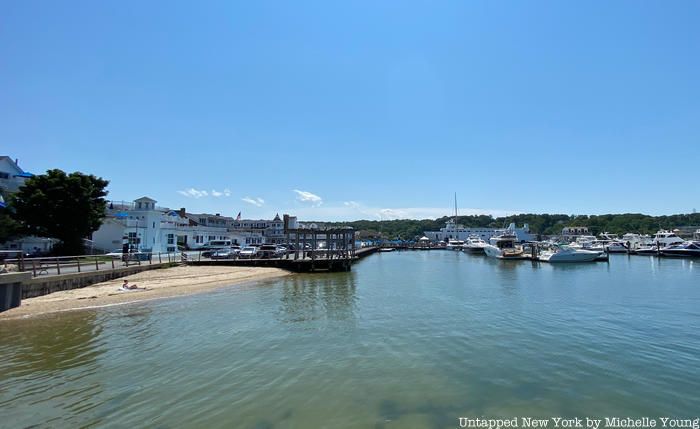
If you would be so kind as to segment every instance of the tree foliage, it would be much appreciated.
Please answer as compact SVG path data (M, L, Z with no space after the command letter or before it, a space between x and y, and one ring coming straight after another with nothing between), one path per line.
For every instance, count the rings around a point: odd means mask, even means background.
M105 215L105 201L107 181L92 175L88 175L78 172L68 174L58 169L53 169L42 175L38 175L28 179L13 197L11 203L15 212L14 216L19 224L22 233L61 240L56 253L75 255L84 253L83 239L99 228Z
M592 234L598 234L604 232L619 234L630 232L646 234L652 234L661 229L670 229L686 226L700 226L700 213L663 216L653 216L641 214L574 215L556 214L523 214L494 218L488 215L458 216L458 223L468 227L505 228L511 223L521 226L526 223L530 225L530 231L535 234L550 235L560 235L563 227L572 226L587 226ZM376 221L364 220L331 224L335 226L344 225L363 231L362 238L378 238L411 240L420 237L426 231L437 231L444 226L449 217L443 217L434 220L430 219L416 220L409 219Z
M8 205L7 207L0 207L0 243L3 243L16 237L18 233L18 226L17 222L13 219L11 209ZM9 199L9 194L5 192L1 187L0 190L0 195L6 203Z

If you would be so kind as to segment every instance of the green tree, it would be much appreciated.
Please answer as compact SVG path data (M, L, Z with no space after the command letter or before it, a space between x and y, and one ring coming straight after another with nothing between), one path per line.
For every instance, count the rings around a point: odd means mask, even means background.
M60 254L69 255L82 254L84 250L83 239L99 228L105 215L106 202L103 197L107 195L105 189L109 182L98 177L77 172L68 174L58 169L53 169L42 175L38 175L28 179L13 197L12 204L15 211L14 217L19 223L21 232L31 235L56 238L61 241L55 251Z
M9 206L5 207L0 207L0 243L3 243L14 238L17 234L18 230L18 225L16 221L12 218L11 214L11 210ZM3 201L7 204L9 196L4 190L0 188L0 197L2 197Z

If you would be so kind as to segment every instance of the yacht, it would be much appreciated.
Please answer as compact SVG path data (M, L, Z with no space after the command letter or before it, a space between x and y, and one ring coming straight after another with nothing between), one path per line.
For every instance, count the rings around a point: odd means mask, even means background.
M538 258L541 261L554 263L575 262L592 262L597 260L601 256L600 252L582 249L578 249L567 245L559 245L550 250L542 252Z
M636 249L635 253L639 255L658 255L667 250L671 250L671 253L667 253L667 255L676 254L691 254L693 250L687 251L682 250L682 246L685 244L684 240L679 237L674 233L666 230L659 230L655 235L651 242ZM680 250L680 252L676 252L676 250Z
M571 247L576 248L587 248L591 247L592 243L596 242L597 241L595 236L589 235L582 235L577 237L575 241L569 244Z
M691 257L700 257L700 241L688 241L681 244L673 245L663 248L659 251L662 256Z
M627 253L628 249L625 243L621 241L617 240L616 241L612 241L608 243L604 246L605 251L609 252L610 253Z
M465 242L460 240L450 239L446 245L446 249L451 250L455 250L457 251L462 250L463 247Z
M490 244L484 246L484 251L487 256L502 259L522 259L524 256L524 250L522 246L518 244L516 235L511 232L507 232L501 235L490 238Z
M637 248L634 252L638 255L658 255L659 251L659 249L656 245L648 244Z
M466 251L473 253L483 253L485 247L489 244L480 237L475 235L471 235L464 244L462 248Z
M652 240L650 236L646 234L626 233L622 237L621 241L627 245L630 251L634 252L638 249L648 247L652 244Z
M681 244L685 241L679 237L674 233L669 231L663 230L659 230L655 235L653 241L652 239L652 244L660 248L662 248L678 244Z
M611 241L615 241L619 240L617 234L613 234L608 232L603 232L599 234L599 238L602 240Z

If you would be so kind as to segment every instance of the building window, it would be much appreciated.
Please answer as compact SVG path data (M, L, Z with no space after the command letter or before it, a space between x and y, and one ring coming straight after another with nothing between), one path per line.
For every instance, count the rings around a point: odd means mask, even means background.
M216 236L209 236L208 239L209 237L209 241L211 241L216 240Z
M140 237L139 239L136 232L129 232L128 235L128 241L130 245L136 245L140 243Z
M0 172L0 179L9 179L9 174L5 172Z
M175 243L174 240L174 234L167 234L167 244L169 244L170 245Z

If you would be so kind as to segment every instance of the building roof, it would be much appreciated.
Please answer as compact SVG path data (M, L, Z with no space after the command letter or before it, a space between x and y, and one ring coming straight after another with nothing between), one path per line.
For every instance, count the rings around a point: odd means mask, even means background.
M31 173L27 173L19 167L15 160L8 156L0 156L0 160L7 160L8 162L17 172L16 176L19 176L25 174L29 174ZM20 176L23 177L28 177L26 176Z
M148 197L144 196L144 197L139 198L133 201L138 202L153 202L153 203L157 202L157 201Z
M213 218L220 219L230 221L234 221L233 217L217 215L216 214L200 213L186 213L187 218L188 217L195 218L193 217L202 218L200 217Z

